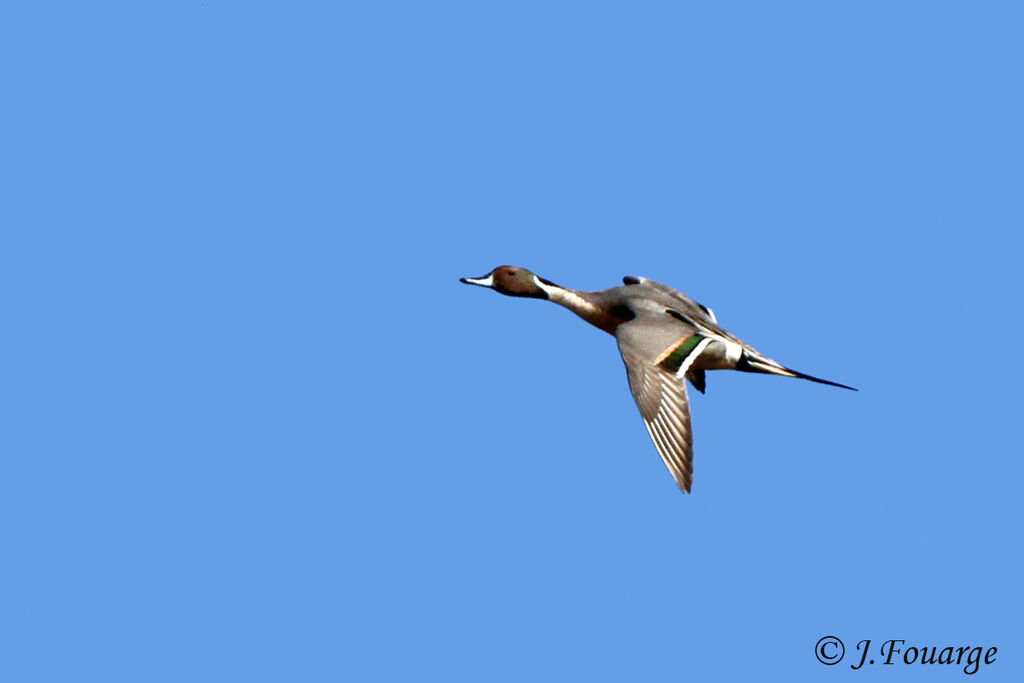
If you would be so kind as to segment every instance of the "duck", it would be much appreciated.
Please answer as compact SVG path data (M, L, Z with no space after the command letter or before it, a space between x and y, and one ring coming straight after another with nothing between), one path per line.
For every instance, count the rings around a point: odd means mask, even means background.
M598 291L581 291L560 286L522 267L502 265L483 276L459 278L462 283L490 289L507 296L547 300L566 308L595 327L615 337L626 370L629 387L651 439L661 459L681 492L690 494L693 480L693 443L687 381L702 394L706 388L706 372L712 370L731 370L795 378L854 391L854 387L809 375L789 368L762 354L721 327L712 310L671 287L643 277L625 276L622 285Z

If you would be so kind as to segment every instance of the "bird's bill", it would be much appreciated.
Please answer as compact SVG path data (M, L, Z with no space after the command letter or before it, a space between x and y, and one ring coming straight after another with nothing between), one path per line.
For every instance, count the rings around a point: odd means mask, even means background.
M489 288L493 288L493 272L479 278L460 278L460 282L467 284L475 285Z

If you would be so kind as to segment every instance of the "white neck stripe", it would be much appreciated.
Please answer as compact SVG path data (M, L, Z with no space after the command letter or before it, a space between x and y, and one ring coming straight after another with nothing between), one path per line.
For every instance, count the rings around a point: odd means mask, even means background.
M588 301L574 292L552 284L545 284L538 276L534 275L535 284L543 291L547 294L548 298L553 302L561 305L580 314L596 312L596 307Z

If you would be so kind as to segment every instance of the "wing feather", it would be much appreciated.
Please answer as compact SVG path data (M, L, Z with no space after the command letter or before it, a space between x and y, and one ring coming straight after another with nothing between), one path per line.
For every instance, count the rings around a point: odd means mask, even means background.
M626 368L631 391L639 409L645 425L663 462L672 475L679 489L688 493L692 485L692 435L688 399L683 378L668 371L653 362L657 352L644 351L642 339L645 335L643 318L638 318L621 326L616 334Z

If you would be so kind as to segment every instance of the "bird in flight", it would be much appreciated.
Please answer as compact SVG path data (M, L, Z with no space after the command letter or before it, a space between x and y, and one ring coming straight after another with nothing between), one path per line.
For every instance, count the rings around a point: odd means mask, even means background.
M689 493L692 485L692 431L685 379L703 394L705 388L705 371L722 369L794 377L855 391L853 387L811 376L786 367L760 353L719 326L712 310L672 288L645 278L633 276L624 277L622 286L591 292L563 288L518 266L498 266L482 277L459 279L464 283L492 289L504 295L548 300L567 308L587 322L615 337L626 369L629 385L646 427L662 460L682 492Z

